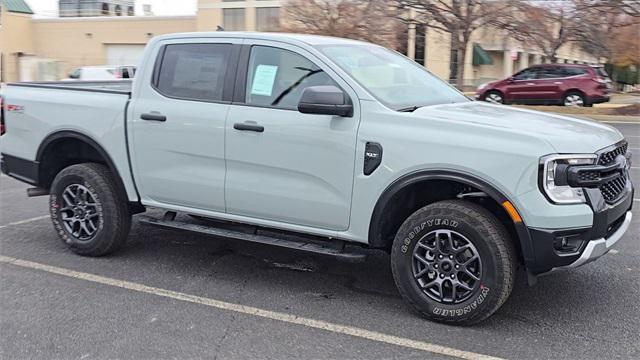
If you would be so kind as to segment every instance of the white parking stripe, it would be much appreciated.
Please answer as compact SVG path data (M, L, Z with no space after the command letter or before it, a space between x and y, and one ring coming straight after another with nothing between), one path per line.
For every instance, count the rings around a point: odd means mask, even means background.
M499 360L499 358L438 345L425 342L386 334L346 325L342 325L314 319L237 304L188 294L126 281L106 277L38 263L0 255L0 263L4 263L87 281L130 290L203 305L215 308L297 325L323 330L335 333L398 346L463 359Z
M640 122L630 121L598 121L603 123L621 124L625 124L636 125L640 124ZM599 120L595 120L597 121Z
M35 221L45 219L50 217L50 215L43 215L45 216L41 216L23 220L10 223L0 226L0 229L2 229L10 226L19 225L32 222Z

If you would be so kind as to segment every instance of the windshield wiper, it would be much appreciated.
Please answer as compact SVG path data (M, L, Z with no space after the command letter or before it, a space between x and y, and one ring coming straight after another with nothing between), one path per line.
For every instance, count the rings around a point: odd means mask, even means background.
M415 106L414 104L414 106L403 108L397 110L395 111L402 112L413 112L418 109L422 107L423 106Z

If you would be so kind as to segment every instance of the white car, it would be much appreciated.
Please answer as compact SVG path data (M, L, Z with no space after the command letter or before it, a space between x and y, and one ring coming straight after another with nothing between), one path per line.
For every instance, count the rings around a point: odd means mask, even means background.
M135 66L87 66L78 68L71 72L66 80L66 81L81 80L93 81L100 80L116 80L133 78L135 74L136 68Z

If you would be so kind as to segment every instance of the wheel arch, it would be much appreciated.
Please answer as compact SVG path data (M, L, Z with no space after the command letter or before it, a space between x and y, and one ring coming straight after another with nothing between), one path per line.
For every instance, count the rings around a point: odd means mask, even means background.
M571 93L576 93L580 94L583 98L584 101L586 101L586 93L578 88L569 88L563 92L562 98L564 102L564 98Z
M109 170L113 176L116 185L123 196L127 200L127 192L122 178L115 164L110 156L98 142L89 136L80 132L72 130L61 130L50 134L43 140L38 148L36 155L36 160L38 164L38 178L39 186L48 189L57 173L63 168L74 164L86 162L95 162L104 164ZM63 150L71 150L72 153L64 152L65 156L55 156L54 155ZM52 159L48 158L50 155L55 157Z
M489 182L478 177L464 172L451 170L425 170L414 172L403 176L391 183L383 192L376 202L370 221L368 240L371 247L389 249L397 231L404 219L389 220L388 214L397 212L395 203L402 198L402 194L413 189L421 189L428 194L434 191L425 188L429 185L437 185L447 184L452 187L456 184L474 189L485 194L499 207L499 211L503 211L511 224L505 224L514 238L514 243L523 262L527 263L533 259L533 251L527 227L523 220L519 223L514 222L502 205L505 201L509 201L515 208L516 206L503 192ZM454 192L437 197L432 202L455 198ZM418 203L419 208L428 204L428 203Z

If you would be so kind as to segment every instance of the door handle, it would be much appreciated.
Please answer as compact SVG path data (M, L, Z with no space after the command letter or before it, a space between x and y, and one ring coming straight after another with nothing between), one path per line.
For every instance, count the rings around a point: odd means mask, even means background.
M234 125L234 129L241 131L249 131L260 132L260 133L264 132L264 127L260 125L248 123L235 123Z
M536 85L533 83L528 83L525 85L530 86Z
M140 118L143 120L152 121L166 122L166 116L162 115L158 113L143 113L145 114L141 114Z

